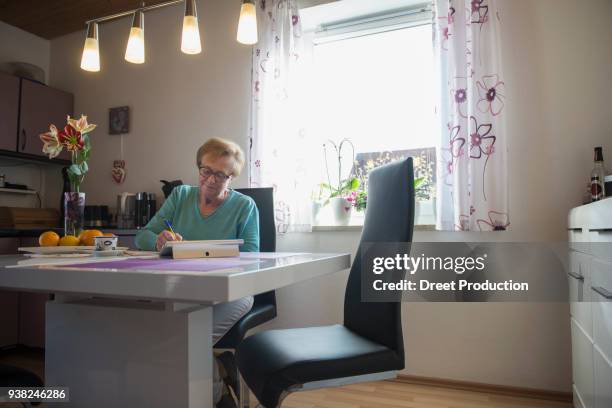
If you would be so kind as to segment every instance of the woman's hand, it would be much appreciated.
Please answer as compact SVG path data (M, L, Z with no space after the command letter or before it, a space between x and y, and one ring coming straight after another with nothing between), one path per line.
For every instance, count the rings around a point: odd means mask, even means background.
M182 241L183 237L179 234L177 233L173 233L167 230L163 230L157 237L156 243L156 247L157 251L160 251L161 249L167 241Z

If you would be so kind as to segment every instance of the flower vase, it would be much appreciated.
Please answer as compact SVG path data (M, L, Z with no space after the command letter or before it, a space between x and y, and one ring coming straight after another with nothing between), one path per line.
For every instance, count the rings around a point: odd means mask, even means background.
M344 226L348 225L350 220L352 209L352 202L343 197L335 197L330 199L330 204L332 209L332 213L334 218L335 225Z
M64 235L72 235L78 237L83 229L84 223L85 193L75 192L64 192Z

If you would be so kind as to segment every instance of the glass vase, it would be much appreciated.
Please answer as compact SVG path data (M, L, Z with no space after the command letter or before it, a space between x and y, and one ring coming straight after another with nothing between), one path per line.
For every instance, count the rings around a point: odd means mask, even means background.
M83 229L84 223L85 193L77 192L64 192L64 235L71 235L78 237Z

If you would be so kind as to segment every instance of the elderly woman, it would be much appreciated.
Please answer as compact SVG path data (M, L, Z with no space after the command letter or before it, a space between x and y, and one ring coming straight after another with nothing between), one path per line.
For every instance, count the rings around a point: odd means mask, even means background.
M219 138L211 138L197 150L196 161L199 172L199 186L182 185L175 188L154 217L136 236L136 245L142 250L160 250L167 241L175 240L244 239L244 244L240 246L240 251L259 251L259 220L257 207L251 198L229 188L232 179L240 174L244 163L244 154L238 144ZM213 345L217 342L238 320L252 308L254 297L247 297L231 302L218 304L213 307ZM215 364L215 379L214 386L215 404L222 398L223 384L218 377L218 369ZM164 220L170 221L175 234L167 230Z

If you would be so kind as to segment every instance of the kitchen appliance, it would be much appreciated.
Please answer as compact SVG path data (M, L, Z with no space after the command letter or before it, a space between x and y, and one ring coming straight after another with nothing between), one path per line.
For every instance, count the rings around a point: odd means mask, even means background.
M131 229L135 228L136 224L136 194L127 192L123 192L123 193L117 196L117 205L116 209L117 227L121 229Z
M147 224L154 215L156 211L156 197L155 193L140 192L136 194L135 203L135 224L136 228L141 228L147 225Z
M86 205L84 213L85 215L85 227L109 227L112 223L109 217L109 211L108 206L104 205Z
M182 180L166 181L168 180L160 180L161 183L163 183L162 190L164 194L165 198L168 198L172 191L176 186L181 185L183 184Z

